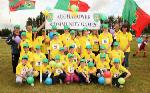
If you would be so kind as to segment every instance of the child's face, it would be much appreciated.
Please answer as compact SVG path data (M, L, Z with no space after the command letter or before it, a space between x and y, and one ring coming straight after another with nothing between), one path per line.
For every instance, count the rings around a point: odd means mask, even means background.
M70 48L70 53L74 53L74 48Z
M70 63L71 62L75 59L72 57L70 58L69 59Z
M114 63L115 68L117 68L118 69L120 64L118 63Z
M83 67L85 66L85 62L81 62L80 64L82 68Z
M42 51L40 49L36 49L36 52L39 53Z
M14 34L18 36L20 31L20 29L15 29L14 32Z
M57 64L58 62L59 64L60 60L56 60L55 60Z
M29 51L29 48L28 47L24 47L24 51L27 52Z
M92 32L95 36L97 34L97 30L93 30Z
M88 54L91 53L91 49L87 49Z
M103 28L103 32L108 32L108 28Z
M106 58L101 58L101 61L106 61Z
M63 54L64 54L64 50L61 50L60 53Z
M27 27L27 31L30 31L28 32L32 31L32 26L30 25L28 26Z
M22 59L22 63L24 66L27 62L27 59Z
M67 33L65 34L69 33L69 30L64 30L64 33Z
M36 32L32 33L35 35L38 33Z
M44 66L47 66L49 64L47 63L43 63Z
M26 38L26 36L21 36L21 37L24 41Z

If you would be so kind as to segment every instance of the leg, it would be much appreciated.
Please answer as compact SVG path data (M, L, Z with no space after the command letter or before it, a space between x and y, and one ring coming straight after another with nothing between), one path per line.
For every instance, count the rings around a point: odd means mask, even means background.
M78 73L79 79L80 84L81 83L85 83L86 82L86 78L81 74L83 73Z
M12 54L12 63L13 69L13 73L16 73L16 68L18 64L19 56L21 55L17 54Z
M23 79L21 78L23 77L17 76L16 77L16 83L18 83L22 84Z
M78 82L79 80L79 78L74 72L73 81Z
M42 78L44 82L46 78L47 78L48 74L42 73Z
M129 61L128 60L130 52L129 54L129 52L125 52L124 55L125 55L125 59L123 63L123 66L127 68L128 66L129 68Z

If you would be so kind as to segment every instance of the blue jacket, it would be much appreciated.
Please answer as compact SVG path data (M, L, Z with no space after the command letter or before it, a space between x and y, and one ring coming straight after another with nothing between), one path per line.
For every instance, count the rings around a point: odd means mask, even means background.
M6 40L6 43L10 45L11 45L11 50L12 54L20 54L20 49L19 51L18 45L14 40L15 36L12 34L10 34Z

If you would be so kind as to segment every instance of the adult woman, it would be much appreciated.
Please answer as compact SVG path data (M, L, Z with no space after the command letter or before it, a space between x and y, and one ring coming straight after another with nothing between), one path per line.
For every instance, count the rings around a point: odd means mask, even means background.
M124 52L125 58L123 63L123 67L124 65L127 69L129 67L129 63L128 60L130 52L130 44L132 40L132 35L129 31L129 26L127 24L123 24L121 29L122 33L121 31L117 38L117 42L118 40L120 44L120 49Z
M18 65L18 61L20 56L20 52L18 46L20 42L21 38L20 40L20 26L19 25L15 25L14 28L13 33L11 33L8 37L6 41L7 44L11 45L12 61L13 73L16 73L16 66Z

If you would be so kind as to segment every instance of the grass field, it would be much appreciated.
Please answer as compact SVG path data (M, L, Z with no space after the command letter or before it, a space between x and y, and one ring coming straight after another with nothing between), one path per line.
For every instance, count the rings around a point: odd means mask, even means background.
M20 86L16 85L15 80L15 74L12 73L11 58L10 46L7 45L4 40L0 40L0 93L150 93L150 51L148 52L148 56L147 58L143 58L141 54L141 57L136 57L134 58L132 57L133 51L137 50L135 40L133 43L132 41L130 59L130 67L129 69L132 74L132 75L128 81L126 83L124 88L122 89L115 88L111 88L108 86L101 86L97 84L84 85L80 86L81 85L77 84L65 85L67 84L47 86L43 84L40 84L39 81L36 81L36 83L34 87L32 87L26 84ZM148 50L150 50L150 44L148 47Z

